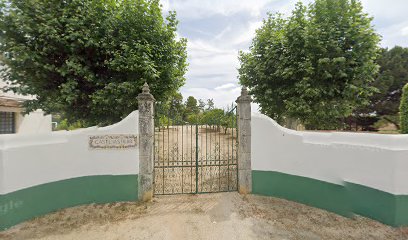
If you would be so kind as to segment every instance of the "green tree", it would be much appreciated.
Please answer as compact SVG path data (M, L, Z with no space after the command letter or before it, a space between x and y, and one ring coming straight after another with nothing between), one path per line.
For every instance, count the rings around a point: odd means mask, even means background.
M376 87L379 91L374 94L370 99L370 105L361 112L366 112L375 113L377 117L379 117L393 124L398 128L399 124L398 118L399 106L404 85L408 83L408 48L406 48L397 46L391 49L382 49L381 54L377 62L379 63L380 69L378 76L372 84L372 86Z
M375 32L371 24L372 18L363 12L361 2L357 0L316 0L307 7L299 2L290 16L286 18L279 14L271 14L265 19L261 28L257 30L248 53L240 52L239 58L241 65L239 69L239 77L241 84L249 87L255 101L259 103L261 112L283 123L287 119L298 119L310 129L326 129L338 127L341 118L348 116L358 107L368 105L370 96L377 90L370 84L378 70L378 66L375 61L379 50L379 37Z
M70 123L66 120L68 119L64 119L60 121L55 130L57 131L62 130L73 130L78 129L83 127L83 124L79 121L72 123Z
M204 112L205 110L206 102L205 104L204 100L200 99L198 101L198 107L201 112Z
M207 111L203 114L203 118L202 120L204 124L213 125L219 125L222 121L225 115L223 110L221 109L213 109Z
M168 114L180 124L183 119L184 114L185 110L185 107L183 103L183 97L181 93L176 93L170 98L169 103Z
M162 15L159 0L92 0L48 1L26 0L0 0L0 53L4 56L3 61L7 68L2 73L3 78L12 85L9 89L22 94L36 95L36 99L24 102L27 112L40 108L49 113L60 113L67 117L69 121L80 121L87 125L96 124L107 124L118 121L137 108L137 97L144 82L149 84L153 95L159 101L165 101L177 91L185 82L186 62L186 40L176 38L177 21L175 12L170 12L165 19Z
M234 111L233 112L234 106L232 103L231 106L227 108L227 109L224 114L224 116L221 123L224 128L224 134L226 134L228 130L228 128L236 128L237 121L236 117L237 117Z
M213 110L215 108L214 104L214 100L212 99L207 99L207 109L205 110Z
M189 96L186 101L185 104L185 114L188 115L193 114L197 114L199 113L199 109L197 104L197 100L192 96Z
M408 134L408 84L406 84L403 89L403 91L400 104L400 121L401 133L406 134Z

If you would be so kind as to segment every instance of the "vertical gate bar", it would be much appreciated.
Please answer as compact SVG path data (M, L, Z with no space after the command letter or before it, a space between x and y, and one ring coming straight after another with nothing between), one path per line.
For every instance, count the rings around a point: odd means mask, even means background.
M235 128L232 128L232 132L231 143L231 157L232 163L236 164L235 163L234 156L234 132Z
M184 193L184 133L183 126L184 128L184 124L182 121L181 126L181 193Z
M228 148L227 153L227 188L229 192L230 189L230 182L229 178L230 174L230 147L229 142L227 137L226 141L227 139L227 150ZM231 130L233 126L231 124ZM227 131L228 133L228 130Z
M162 166L163 166L162 173L163 173L162 178L162 190L163 188L162 192L164 193L165 176L165 167L164 169L165 163L165 125L163 131L163 132L162 136L163 134L163 147Z
M238 166L239 163L238 158L239 157L238 154L238 147L236 149L236 170L237 168L236 173L236 187L238 191L239 174L238 169L239 169ZM235 119L236 127L236 141L235 141L237 145L237 147L239 143L238 134L239 134L238 131L239 131L238 126L238 117L239 117L238 115L239 113L237 108L236 113L236 121Z
M222 164L224 170L224 165L225 165L223 160L224 148L224 137L220 137L220 144L221 148L220 153L220 165ZM225 179L221 171L220 171L222 179L220 186L222 186L223 179L224 181ZM220 129L220 135L224 134L223 133L223 129L221 124Z
M201 169L200 178L200 190L202 193L202 172L203 158L204 160L203 154L204 150L203 152L203 135L202 133L201 135L200 140L201 153L200 156L201 157L200 162L200 171ZM201 134L202 132L203 130L203 126L201 122L200 128L201 128Z
M196 120L196 193L198 193L198 124Z
M214 136L215 131L214 130L214 123L212 119L211 118L212 127L212 131L210 133L211 144L210 142L211 149L212 155L210 161L210 165L212 165L208 168L210 168L210 176L211 190L209 191L212 191L214 183L213 178L213 167L215 164L214 159L216 159L216 156L214 156L216 152L214 149L216 148L216 146L214 142L214 138L217 139ZM214 146L212 146L212 143L214 143Z
M179 153L179 136L178 132L179 134L178 127L178 119L176 115L175 125L176 135L176 143L175 143L177 147L176 149L177 153L175 156L176 160L175 158L175 165L178 166L179 162L178 163L179 159L178 157Z
M156 126L157 121L155 116L156 114L156 104L154 104L154 113L155 113L153 121L154 123L154 131L153 144L154 148L153 155L153 187L153 195L155 192L156 188L155 179L156 181L155 176L156 158ZM159 152L158 148L159 149L157 145L157 152L158 150Z
M218 191L222 190L221 189L221 154L220 156L221 150L221 137L220 139L221 129L220 122L218 122L219 125L217 126L218 130L218 138L219 136L218 142L219 146L218 153L219 154L218 157L218 186L219 184L218 188Z
M214 177L215 181L213 181L214 185L214 190L212 191L216 191L218 183L217 178L218 174L217 173L217 161L218 163L217 151L218 151L216 147L217 145L217 126L215 126L214 137L215 141L214 154L215 154L214 161L214 165L215 165L214 169L213 173L214 171Z
M178 119L177 112L175 115L175 122L176 138L176 145L174 146L177 146L176 150L177 152L175 156L176 160L175 158L175 166L177 166L176 168L174 168L176 173L180 172L179 171L178 167L179 166L179 146L180 148L179 143L179 134L178 123L179 125Z
M210 188L211 185L211 181L209 181L211 178L212 166L211 168L212 162L211 163L212 159L212 123L209 124L211 124L209 128L209 161L207 169L209 169L208 173L209 179L209 180L207 181Z
M172 165L174 166L174 147L173 149L174 143L174 137L175 135L173 130L174 120L174 116L170 115L171 117L171 124L172 128L171 141L169 142L172 144L168 147L170 148L172 152L171 156L172 156L169 166ZM170 183L171 189L171 193L174 194L174 183L172 182ZM174 174L175 172L174 168L169 169L172 171L173 177L174 178L175 174ZM169 107L169 111L172 113L171 109ZM170 179L173 180L175 180L174 179Z
M208 158L208 124L206 124L206 159L205 163L207 166Z
M205 135L206 141L206 156L205 163L202 167L202 172L203 170L204 167L204 169L204 174L205 172L207 167L205 167L203 166L205 166L208 165L208 126L209 128L208 123L206 123L206 132L205 130L206 136ZM203 181L201 183L202 185L202 189L204 185L203 182ZM205 178L204 179L205 181Z
M174 128L175 124L175 119L173 115L172 120L172 162L171 160L173 167L175 163L175 151L174 147L176 143L175 138ZM175 185L173 184L172 184L173 186ZM174 174L174 169L173 172Z
M169 114L166 116L168 116L167 119L167 136L168 134L167 139L167 167L170 166L170 161L169 163L170 156L169 152L170 144L169 140L170 138L169 132L170 118ZM163 194L165 190L165 186L163 189ZM166 182L165 183L166 185Z
M225 130L227 129L222 129L221 127L221 131L223 135L223 137L221 139L222 145L222 149L221 153L222 155L221 160L223 167L223 169L224 173L222 177L223 177L223 181L225 181L225 154L226 156L225 149L225 136L226 138L225 134L226 132Z
M211 124L209 135L209 144L210 142L209 146L210 154L209 152L210 156L209 154L210 162L211 165L212 154L212 150L211 152L212 148L212 145L211 147L212 141L211 135L212 136L211 134L212 126Z
M190 156L191 154L190 163L190 192L193 192L192 188L193 184L192 178L193 174L193 157L192 152L193 154L192 135L192 126L194 125L190 124Z

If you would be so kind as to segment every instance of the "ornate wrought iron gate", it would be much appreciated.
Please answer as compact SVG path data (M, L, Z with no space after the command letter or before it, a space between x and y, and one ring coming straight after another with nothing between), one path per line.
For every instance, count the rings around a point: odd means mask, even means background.
M200 113L188 116L184 116L170 107L170 109L164 110L161 106L156 104L155 125L154 188L154 195L167 194L198 193L233 191L237 191L237 184L238 180L237 173L237 125L236 106L228 111L216 110L212 110L212 112Z

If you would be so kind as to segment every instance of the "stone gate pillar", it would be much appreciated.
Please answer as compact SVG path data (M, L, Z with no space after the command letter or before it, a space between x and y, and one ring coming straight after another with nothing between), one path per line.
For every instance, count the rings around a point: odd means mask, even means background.
M238 129L238 189L239 193L244 194L251 193L252 189L252 183L251 160L251 98L248 94L247 88L243 87L241 92L241 96L238 97L236 101L237 105L238 123L237 121Z
M142 89L142 93L139 94L137 98L138 102L139 114L139 164L138 187L138 199L144 201L148 201L152 199L153 195L153 178L154 156L154 106L155 100L152 94L150 94L149 84L145 83Z

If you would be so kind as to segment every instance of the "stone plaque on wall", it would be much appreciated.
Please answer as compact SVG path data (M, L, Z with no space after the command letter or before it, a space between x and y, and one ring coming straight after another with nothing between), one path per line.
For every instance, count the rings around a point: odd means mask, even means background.
M111 134L107 135L97 135L89 136L89 148L92 149L124 149L135 148L137 145L137 136L133 134Z

